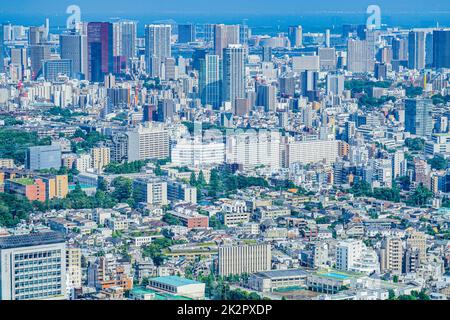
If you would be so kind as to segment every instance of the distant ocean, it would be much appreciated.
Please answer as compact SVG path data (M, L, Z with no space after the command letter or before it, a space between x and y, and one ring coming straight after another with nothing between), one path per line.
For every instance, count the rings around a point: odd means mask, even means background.
M340 33L343 24L365 24L367 17L366 13L351 13L320 12L297 15L285 15L227 14L223 15L215 14L200 14L196 15L192 14L167 14L117 15L113 16L105 14L82 14L82 21L111 21L118 18L134 20L139 21L139 35L143 36L145 24L168 22L179 23L194 23L198 24L211 23L216 23L235 24L246 23L252 30L252 34L260 34L275 35L280 32L286 32L289 25L302 25L305 32L322 32L326 29L329 28L336 33ZM433 27L437 25L444 27L450 27L450 12L442 13L400 13L396 14L382 13L382 24L391 27L396 26L410 28L414 27L418 28ZM55 33L61 32L65 27L67 15L44 14L26 15L16 14L18 15L4 14L0 13L0 22L10 22L13 24L28 25L42 25L47 17L50 19L51 31Z

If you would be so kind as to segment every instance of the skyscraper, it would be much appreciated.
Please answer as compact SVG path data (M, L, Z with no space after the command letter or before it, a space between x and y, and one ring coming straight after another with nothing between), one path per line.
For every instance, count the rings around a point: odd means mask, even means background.
M111 23L105 22L90 22L87 27L88 57L88 80L94 82L103 82L106 74L113 72L113 27Z
M181 24L179 25L178 26L178 43L187 43L194 42L196 38L196 34L195 25L191 24Z
M147 72L153 77L160 77L162 70L162 64L166 58L171 57L171 25L147 25L145 28L145 43L146 49L145 54L146 60Z
M368 44L366 40L358 40L350 39L348 42L348 60L347 67L348 71L355 73L366 73L370 71L369 51Z
M296 47L294 48L302 47L303 43L303 31L302 26L290 26L288 32L288 37L290 41L291 45L291 47Z
M261 84L257 85L257 106L263 106L265 112L272 112L276 111L277 94L276 87L269 84Z
M405 102L405 129L406 131L419 136L430 136L432 132L433 128L431 109L433 104L431 99L407 99Z
M240 44L240 32L239 25L230 25L218 24L220 25L215 25L214 30L214 50L215 54L222 58L223 57L224 49L233 44Z
M408 68L411 69L421 70L425 68L425 33L420 31L410 31L408 38Z
M60 51L61 59L67 59L72 61L72 67L74 76L78 78L82 79L86 77L88 73L87 44L87 36L78 34L72 32L67 34L60 34Z
M203 105L212 105L214 109L218 109L221 104L220 94L221 96L220 61L219 56L215 55L207 55L202 59L200 61L199 86L201 99Z
M5 51L4 44L4 33L5 27L4 25L0 25L0 72L1 74L4 70L4 61L5 57L4 52Z
M433 59L434 67L438 69L443 68L450 68L450 29L446 30L435 30L433 33L433 40L434 44L433 47L434 57Z
M127 65L130 65L130 59L136 57L136 49L137 27L137 22L133 21L121 21L114 23L113 29L114 31L113 43L114 41L113 51L113 55L116 56L124 57Z
M40 44L42 45L33 45L29 47L30 54L31 64L32 79L34 80L38 78L42 73L43 67L43 61L50 59L51 51L51 49L49 45L45 44Z
M228 48L224 49L223 68L223 101L229 101L235 103L236 98L245 98L245 51L243 45L229 45Z

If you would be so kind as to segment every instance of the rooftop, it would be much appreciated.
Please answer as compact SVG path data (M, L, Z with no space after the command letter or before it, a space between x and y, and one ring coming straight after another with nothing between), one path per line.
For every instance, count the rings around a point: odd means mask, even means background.
M197 284L201 284L201 282L199 282L192 280L175 276L167 276L165 277L159 277L151 279L150 280L168 285L178 287L188 285Z
M12 179L11 181L15 183L27 186L29 185L33 185L35 184L34 180L33 180L29 178L19 178L17 179Z
M42 233L32 233L25 235L10 236L4 237L0 237L0 249L8 249L24 247L30 247L32 246L43 245L61 243L65 243L65 238L63 234L56 232L44 232Z

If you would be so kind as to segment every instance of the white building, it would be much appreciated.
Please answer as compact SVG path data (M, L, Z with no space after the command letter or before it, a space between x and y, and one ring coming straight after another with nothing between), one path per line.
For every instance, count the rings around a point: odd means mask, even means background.
M194 140L183 139L178 142L172 150L171 155L173 165L194 167L222 164L225 160L225 143L213 142L205 143Z

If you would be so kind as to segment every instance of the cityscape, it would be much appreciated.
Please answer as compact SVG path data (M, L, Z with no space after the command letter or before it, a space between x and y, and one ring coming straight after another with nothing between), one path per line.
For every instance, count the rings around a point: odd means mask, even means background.
M271 13L268 1L242 3L242 13L236 0L205 15L202 1L192 1L187 10L178 0L150 8L141 1L129 1L130 12L110 9L117 1L81 1L57 6L46 0L24 2L24 12L7 3L0 11L0 300L44 300L229 301L450 300L450 24L448 3L436 1L434 13L412 0L407 14L384 8L388 1L367 5L350 1L354 7L327 9L328 1L305 5L309 11L296 16L285 0Z

